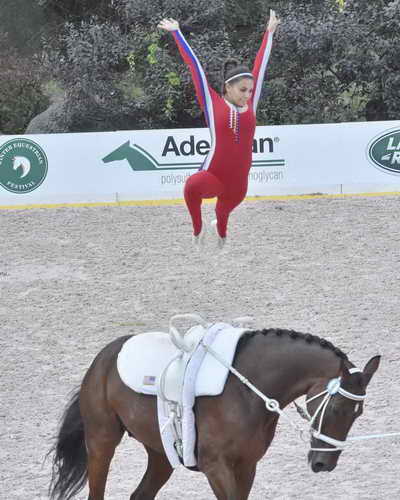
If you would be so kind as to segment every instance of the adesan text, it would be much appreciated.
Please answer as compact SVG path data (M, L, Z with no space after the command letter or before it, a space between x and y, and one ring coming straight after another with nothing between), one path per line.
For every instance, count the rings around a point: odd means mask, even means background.
M175 140L174 136L168 136L163 149L162 156L165 157L170 153L176 156L194 156L195 154L202 155L207 155L210 149L210 143L206 140L200 140L196 142L194 135L190 135L188 140L185 140L180 142ZM253 153L263 153L265 152L274 153L274 141L270 138L259 138L253 140Z

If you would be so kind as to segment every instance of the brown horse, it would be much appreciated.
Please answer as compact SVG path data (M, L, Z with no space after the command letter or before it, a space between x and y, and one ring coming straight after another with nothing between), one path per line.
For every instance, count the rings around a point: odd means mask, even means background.
M89 500L103 500L108 470L116 448L125 432L142 443L148 454L147 469L139 485L131 495L130 500L153 499L172 474L173 470L163 450L157 419L156 397L137 393L125 386L118 374L116 363L122 344L131 337L122 337L107 345L96 357L85 376L80 389L73 397L65 411L55 446L52 481L50 487L50 498L69 500L89 482ZM380 356L373 357L366 365L363 371L355 369L344 353L327 341L315 336L280 329L246 332L240 340L236 352L233 366L268 397L276 399L282 408L304 394L308 400L325 390L330 379L340 377L341 392L332 395L321 417L316 418L312 424L328 441L312 436L309 461L313 472L334 470L341 452L334 444L345 440L354 421L362 412L362 400L368 383L379 366ZM273 439L279 415L267 410L263 401L231 373L221 396L197 397L195 405L197 436L197 469L205 474L216 497L222 500L244 500L248 498L255 475L257 462L263 457ZM306 406L311 417L320 403L318 396Z

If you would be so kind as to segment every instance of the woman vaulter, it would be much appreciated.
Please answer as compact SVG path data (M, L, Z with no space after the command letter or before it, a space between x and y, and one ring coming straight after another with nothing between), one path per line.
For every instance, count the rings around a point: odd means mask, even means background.
M226 242L227 226L229 215L245 198L248 186L248 176L252 161L252 150L256 124L256 113L268 60L271 52L273 35L280 21L276 16L275 12L271 11L268 27L257 55L252 71L232 60L224 64L222 94L218 94L208 83L202 66L181 32L177 20L165 19L160 22L158 27L172 33L181 55L190 70L199 104L204 113L211 136L211 148L199 172L190 176L186 182L184 190L184 198L191 216L193 225L194 243L203 242L206 227L202 223L201 210L202 199L217 197L216 210L216 227L218 238L218 245L221 249Z

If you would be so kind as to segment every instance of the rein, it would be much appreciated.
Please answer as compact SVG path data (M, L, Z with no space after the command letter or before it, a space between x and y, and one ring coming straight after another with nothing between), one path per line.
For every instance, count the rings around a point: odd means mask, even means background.
M291 425L302 434L303 430L281 409L278 401L274 399L270 398L265 395L260 391L245 377L232 366L225 362L225 360L215 351L211 347L207 345L201 340L200 342L205 349L209 353L253 392L258 396L264 401L266 407L269 411L278 413L281 417L286 418Z
M306 405L320 397L324 397L312 417L306 408L302 408L298 403L294 403L299 414L309 423L308 432L311 437L324 442L333 448L311 448L311 451L330 452L342 451L349 445L348 441L356 441L400 436L400 432L392 433L384 433L349 437L343 441L335 439L322 433L322 427L324 415L330 400L337 394L354 401L361 402L365 400L366 394L361 395L350 393L341 386L341 377L334 378L329 381L325 390L307 400ZM268 411L276 413L287 420L294 429L298 431L302 440L305 441L304 435L305 431L285 413L276 399L269 398L258 389L245 377L231 365L227 363L221 356L201 339L199 343L209 353L253 392L263 400ZM173 343L181 350L188 351L192 346L185 345L184 336L173 324L174 320L179 319L188 319L198 321L204 327L209 326L201 316L194 314L179 314L172 317L170 321L170 333ZM242 318L236 318L235 322L241 327L253 319L248 317ZM320 413L321 415L317 430L312 426ZM349 370L350 374L363 371L358 368L354 367Z
M331 398L337 393L349 399L356 401L362 401L366 398L366 394L360 395L354 394L347 391L342 386L340 377L329 380L326 390L325 390L306 401L306 405L315 399L324 396L322 401L312 417L307 410L295 403L297 409L300 415L309 422L309 426L308 431L310 436L326 443L332 446L332 448L311 448L311 451L333 452L344 450L349 443L346 441L355 441L400 436L400 432L375 434L349 437L344 442L325 435L321 432L324 414ZM200 341L204 348L218 361L234 375L245 385L264 401L267 410L277 413L288 421L294 429L298 430L301 438L305 441L304 436L304 431L281 409L278 401L268 397L260 391L245 377L232 366L226 363L212 348ZM321 413L318 430L312 427L319 413ZM351 368L349 373L362 372L357 368Z

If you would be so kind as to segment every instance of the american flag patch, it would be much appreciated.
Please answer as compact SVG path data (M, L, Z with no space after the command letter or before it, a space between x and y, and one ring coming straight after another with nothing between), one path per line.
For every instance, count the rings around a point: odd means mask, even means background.
M143 385L155 385L156 381L156 376L144 376L143 381Z

